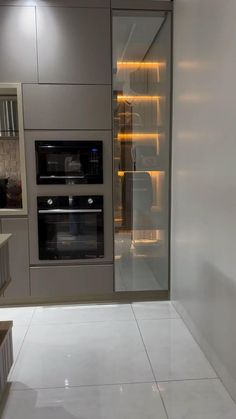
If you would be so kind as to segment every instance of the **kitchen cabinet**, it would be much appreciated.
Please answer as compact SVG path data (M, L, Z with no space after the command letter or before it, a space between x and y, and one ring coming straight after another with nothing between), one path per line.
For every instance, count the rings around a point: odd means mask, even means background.
M36 41L35 8L33 7L0 6L0 54L1 58L0 63L0 68L1 82L19 82L32 83L37 82L37 64Z
M31 296L35 298L64 298L68 297L77 298L81 296L90 296L106 294L113 292L113 265L99 265L93 266L89 265L85 266L68 266L34 267L30 268Z
M2 233L8 233L13 234L9 242L9 256L10 272L11 282L9 286L4 293L4 298L13 298L22 299L29 296L29 262L28 239L28 222L27 218L4 218L1 220L2 228Z
M10 234L0 234L0 295L2 296L5 290L11 281L9 267L9 245L8 243L11 236Z
M12 366L13 362L13 351L12 332L13 322L11 321L0 321L0 395L3 396L3 393L7 386L8 376Z
M33 1L33 0L30 1L30 5L29 4L29 0L0 0L0 6L30 6L35 6L37 0Z
M47 130L68 130L78 129L83 130L107 130L111 129L111 86L107 85L44 85L28 84L23 86L24 108L24 119L25 129L32 130L36 129Z
M14 216L27 214L26 183L25 161L24 138L22 103L22 92L20 83L0 83L0 215L10 215Z
M98 84L111 84L111 73L110 22L110 10L98 8L40 7L37 10L37 31L38 49L39 83L59 83Z

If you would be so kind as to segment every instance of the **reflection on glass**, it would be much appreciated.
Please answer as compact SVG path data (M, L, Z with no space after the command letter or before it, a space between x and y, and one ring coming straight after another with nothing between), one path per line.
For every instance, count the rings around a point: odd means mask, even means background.
M19 138L18 121L17 95L16 88L4 88L0 88L0 208L12 209L22 208L22 194L21 181L20 158Z
M170 63L171 41L171 19L169 13L141 12L133 12L127 11L114 13L113 20L113 101L114 135L114 163L115 177L114 181L115 227L116 291L161 290L168 290L169 206L168 200L169 192L169 146L170 104Z

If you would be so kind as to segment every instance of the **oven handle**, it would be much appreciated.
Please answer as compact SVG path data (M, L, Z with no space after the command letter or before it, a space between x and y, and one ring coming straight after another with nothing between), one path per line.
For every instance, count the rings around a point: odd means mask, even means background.
M42 176L41 174L40 179L82 179L86 177L84 175L78 176L73 176L67 175L69 176L60 175L62 176L58 175L44 176Z
M67 209L69 210L63 209L52 209L50 210L39 210L38 213L41 214L53 213L58 214L77 213L100 213L104 210L100 209L81 209L73 210Z

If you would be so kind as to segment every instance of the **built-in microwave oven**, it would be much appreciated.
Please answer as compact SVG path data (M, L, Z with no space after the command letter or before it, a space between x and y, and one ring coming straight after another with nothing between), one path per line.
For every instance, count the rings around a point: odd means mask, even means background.
M63 260L104 258L104 231L103 208L103 196L41 196L37 198L38 210L38 234L39 256L39 260Z
M80 140L70 141L72 140L63 140L49 141L45 140L43 141L35 141L36 159L37 184L99 184L103 183L103 145L102 141Z

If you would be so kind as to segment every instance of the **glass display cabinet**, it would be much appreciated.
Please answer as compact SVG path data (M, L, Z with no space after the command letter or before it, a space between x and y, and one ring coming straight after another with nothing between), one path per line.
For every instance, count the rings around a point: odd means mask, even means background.
M22 99L21 84L4 84L0 84L0 215L23 215L27 213L26 192L25 158L24 145L23 115L22 108Z
M119 11L113 12L113 116L114 154L114 219L115 241L115 291L168 291L169 285L169 196L170 184L169 180L170 162L170 121L171 73L171 14L167 12L133 11Z

